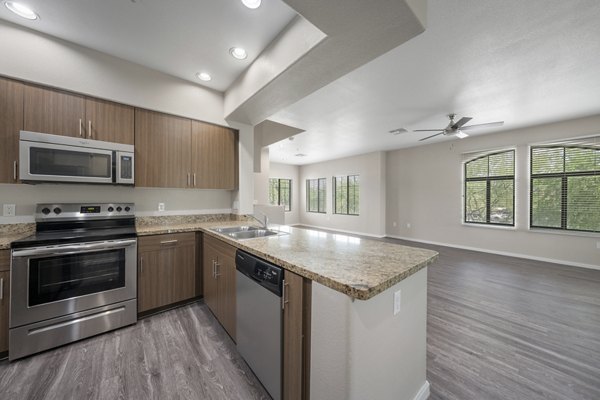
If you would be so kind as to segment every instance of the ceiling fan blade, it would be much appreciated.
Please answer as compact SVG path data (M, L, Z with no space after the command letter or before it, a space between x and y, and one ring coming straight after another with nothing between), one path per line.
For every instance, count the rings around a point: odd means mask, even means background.
M502 126L504 123L504 121L498 121L496 122L486 123L473 125L465 126L460 129L462 130L467 130L486 127Z
M435 132L444 131L444 128L439 128L441 129L421 129L413 130L413 132Z
M443 131L441 132L440 132L436 134L420 139L419 141L423 141L437 136L440 135L441 135L445 132Z
M471 117L462 117L462 118L451 126L451 129L455 130L460 128L467 123L473 118Z

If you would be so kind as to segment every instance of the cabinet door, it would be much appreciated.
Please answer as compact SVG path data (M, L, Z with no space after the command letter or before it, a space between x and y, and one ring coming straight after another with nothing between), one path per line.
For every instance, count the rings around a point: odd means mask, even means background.
M24 96L24 129L28 131L75 137L85 137L85 132L84 120L85 118L85 101L84 97L62 92L29 85L25 85Z
M8 342L9 320L9 309L10 287L10 272L6 271L2 271L0 274L0 354L8 350Z
M229 190L237 188L238 166L238 132L231 129L196 121L192 121L192 171L195 175L195 187L203 189L227 189Z
M129 106L102 100L87 98L85 104L86 115L85 124L87 137L91 139L126 144L134 145L134 108Z
M204 301L216 317L217 313L217 298L218 292L217 281L214 275L214 262L216 262L217 257L216 250L208 241L205 235L203 250L203 285Z
M203 255L203 234L200 232L196 232L196 268L195 274L196 278L195 291L195 297L202 296L203 292L203 264L204 260Z
M191 182L190 158L191 154L191 120L139 109L135 109L135 180L136 186L145 187L163 187L182 188L190 186Z
M138 266L138 313L164 306L171 303L173 298L172 287L172 269L168 268L168 264L171 259L175 259L175 249L161 249L152 251L144 251L139 253Z
M174 263L166 267L172 269L173 273L173 295L172 302L177 302L187 300L195 297L195 287L196 279L195 275L196 269L196 248L195 233L185 233L177 235L178 241L175 245L175 256Z
M218 317L222 325L235 342L236 338L236 278L235 255L228 252L218 254L217 270L218 292Z
M301 276L285 270L284 277L285 281L284 298L285 304L283 318L283 400L301 400L303 391L303 360L304 356L303 335L304 284L304 280Z
M23 128L23 84L0 77L0 183L14 183L18 182L17 169L19 137L19 133Z

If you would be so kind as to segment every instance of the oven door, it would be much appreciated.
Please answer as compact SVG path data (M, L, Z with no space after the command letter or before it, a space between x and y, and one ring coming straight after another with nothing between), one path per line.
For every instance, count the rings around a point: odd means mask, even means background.
M50 143L36 142L21 140L19 146L20 159L19 178L23 181L77 182L84 183L113 183L113 151L109 150Z
M119 302L136 298L136 277L137 239L120 240L63 245L13 250L11 277L10 327L12 328Z

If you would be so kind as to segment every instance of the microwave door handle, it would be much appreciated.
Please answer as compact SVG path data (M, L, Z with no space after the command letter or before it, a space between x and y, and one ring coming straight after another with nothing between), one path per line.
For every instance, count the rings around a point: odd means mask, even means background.
M137 243L136 239L129 239L127 240L123 240L111 242L105 242L90 244L85 244L62 246L56 246L17 250L13 250L13 256L17 257L28 256L34 256L56 254L63 254L67 253L71 254L97 250L106 250L118 248L124 248L133 245Z

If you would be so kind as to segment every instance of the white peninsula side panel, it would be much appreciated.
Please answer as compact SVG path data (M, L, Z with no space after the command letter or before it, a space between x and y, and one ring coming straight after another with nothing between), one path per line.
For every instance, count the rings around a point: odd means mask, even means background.
M426 345L427 267L367 301L353 299L341 293L314 282L312 286L311 355L310 400L362 400L366 399L389 400L425 400L429 394L429 385L426 379ZM401 312L394 316L394 292L401 290Z

